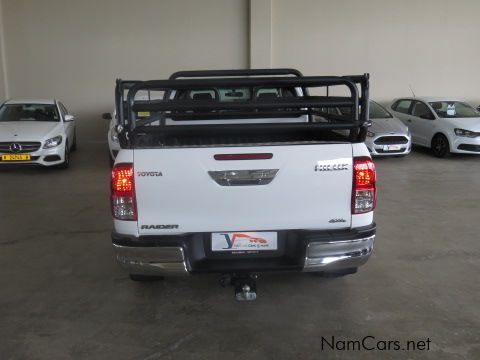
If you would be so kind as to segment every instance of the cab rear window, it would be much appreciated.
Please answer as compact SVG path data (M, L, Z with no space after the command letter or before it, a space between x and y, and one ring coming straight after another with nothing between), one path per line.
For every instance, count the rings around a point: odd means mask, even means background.
M253 88L243 87L241 88L217 88L193 90L180 92L177 95L177 99L204 100L211 100L223 102L237 102L248 101L254 99L269 99L291 97L297 96L294 88L283 87L281 88L273 88L265 87Z

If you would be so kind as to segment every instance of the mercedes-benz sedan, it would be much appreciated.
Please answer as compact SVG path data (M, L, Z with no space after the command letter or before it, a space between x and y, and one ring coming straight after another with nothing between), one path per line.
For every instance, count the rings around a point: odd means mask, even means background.
M0 108L0 166L6 164L33 164L45 166L57 166L66 169L69 165L69 152L76 149L76 134L74 117L70 115L65 107L61 102L54 100L8 100Z

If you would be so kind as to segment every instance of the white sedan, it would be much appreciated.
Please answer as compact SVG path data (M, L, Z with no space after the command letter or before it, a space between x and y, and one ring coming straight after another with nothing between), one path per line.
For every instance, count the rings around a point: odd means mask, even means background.
M6 164L35 164L45 166L56 166L62 168L69 168L69 152L76 149L76 133L74 117L70 115L65 107L61 102L54 100L8 100L0 108L0 166Z
M404 124L408 126L412 136L412 140L413 144L431 148L434 155L438 157L444 157L450 153L459 153L480 154L480 113L475 109L466 103L462 101L449 98L404 98L394 101L391 108L395 116L399 118Z

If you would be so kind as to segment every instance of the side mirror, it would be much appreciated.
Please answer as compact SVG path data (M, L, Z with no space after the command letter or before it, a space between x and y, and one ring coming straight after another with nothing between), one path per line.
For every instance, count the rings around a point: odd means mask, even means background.
M71 122L75 120L73 119L75 119L73 115L65 115L64 117L64 121L67 122Z
M107 112L102 114L102 118L105 120L111 120L112 118L112 117L111 113Z

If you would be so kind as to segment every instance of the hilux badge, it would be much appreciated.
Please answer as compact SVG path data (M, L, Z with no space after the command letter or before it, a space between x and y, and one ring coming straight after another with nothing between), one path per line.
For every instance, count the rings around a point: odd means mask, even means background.
M335 171L348 170L349 163L321 163L319 162L315 167L315 171L317 172L330 171Z

